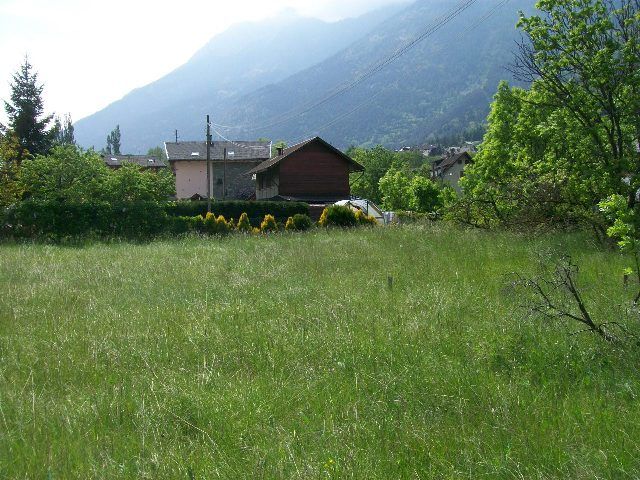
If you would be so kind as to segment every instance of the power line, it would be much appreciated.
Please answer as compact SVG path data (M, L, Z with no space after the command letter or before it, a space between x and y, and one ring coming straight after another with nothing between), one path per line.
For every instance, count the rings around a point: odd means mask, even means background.
M353 88L377 73L389 64L394 61L416 45L434 34L456 18L479 0L464 0L447 12L439 17L430 24L425 31L398 49L393 53L370 67L362 74L348 84L344 85L333 92L322 98L313 102L309 102L302 106L302 110L296 113L295 110L291 110L289 115L285 114L273 122L251 128L242 127L238 126L234 127L216 125L221 128L242 130L251 132L265 129L273 127L294 119L305 114Z
M493 6L489 11L469 27L464 30L462 34L457 37L458 40L462 38L474 30L480 25L492 17L511 0L502 0L497 4ZM384 92L381 89L378 93L358 105L353 109L343 114L318 128L311 130L314 132L319 132L327 128L345 118L351 115L373 101ZM309 138L312 134L307 134L300 138Z

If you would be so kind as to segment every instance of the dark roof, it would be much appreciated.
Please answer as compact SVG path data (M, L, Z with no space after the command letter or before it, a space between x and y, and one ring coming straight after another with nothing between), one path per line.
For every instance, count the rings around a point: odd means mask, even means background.
M167 166L165 162L157 157L153 156L137 155L112 155L106 154L101 156L108 167L120 167L124 163L133 163L146 168L166 168Z
M468 160L471 160L472 158L468 152L465 151L458 154L443 158L434 162L434 168L441 168L441 173L444 173L460 159L466 156Z
M271 168L290 155L302 149L311 143L318 142L339 156L352 165L353 171L363 171L364 167L339 150L328 143L319 137L315 137L284 149L283 154L267 160L250 170L247 174L253 174L265 171Z
M260 161L270 158L271 154L271 142L245 141L236 141L232 142L222 141L213 141L210 150L211 160L223 160L224 156L224 149L227 148L227 160L231 162L234 161ZM165 148L167 155L168 161L201 160L206 160L206 142L191 141L187 142L165 142Z

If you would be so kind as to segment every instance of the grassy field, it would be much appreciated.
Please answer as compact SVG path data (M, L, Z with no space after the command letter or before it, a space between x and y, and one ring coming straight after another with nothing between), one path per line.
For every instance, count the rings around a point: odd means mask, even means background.
M600 319L612 314L609 305L622 302L621 270L626 261L614 252L603 250L581 235L552 235L540 238L435 227L420 227L247 238L166 240L143 245L118 243L74 247L35 245L0 245L0 478L50 479L89 478L380 478L433 478L616 479L640 477L640 355L631 349L616 348L588 334L570 335L577 328L528 318L505 288L508 272L534 273L540 252L570 252L578 262L588 304Z

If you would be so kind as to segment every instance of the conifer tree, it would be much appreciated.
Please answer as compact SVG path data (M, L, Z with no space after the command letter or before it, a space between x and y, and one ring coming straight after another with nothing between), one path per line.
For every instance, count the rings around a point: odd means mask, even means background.
M121 155L120 147L121 149L121 135L119 125L117 125L115 129L107 136L107 144L105 150L106 154Z
M5 101L5 110L9 119L9 128L16 136L23 152L19 158L23 158L27 152L33 156L47 153L52 146L53 132L48 127L53 115L44 115L44 106L42 96L43 86L38 84L38 75L34 70L26 57L20 69L13 76L13 81L11 85L11 96L9 102Z
M57 145L74 145L76 144L74 136L74 128L71 116L72 115L68 114L62 119L56 116L53 129L54 143Z

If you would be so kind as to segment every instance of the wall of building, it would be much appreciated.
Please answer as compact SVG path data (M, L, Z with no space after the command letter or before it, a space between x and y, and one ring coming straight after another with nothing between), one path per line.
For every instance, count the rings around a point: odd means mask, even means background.
M259 200L271 199L279 195L279 169L277 165L271 169L257 174L256 175L255 185L256 191L256 199Z
M456 192L461 193L461 189L459 183L460 178L462 178L464 169L464 161L459 161L450 167L441 177L444 184L450 186L456 190Z
M328 150L319 144L312 143L282 160L280 164L279 185L279 195L286 196L308 198L325 198L348 199L350 194L349 175L349 164L343 158Z
M176 194L178 199L188 199L197 194L203 197L207 197L206 168L206 161L175 161L171 162L176 181ZM250 198L255 192L255 183L250 175L245 174L262 161L229 161L226 165L226 200ZM212 161L212 173L211 177L212 189L212 198L219 200L223 198L223 182L225 167L222 161Z

